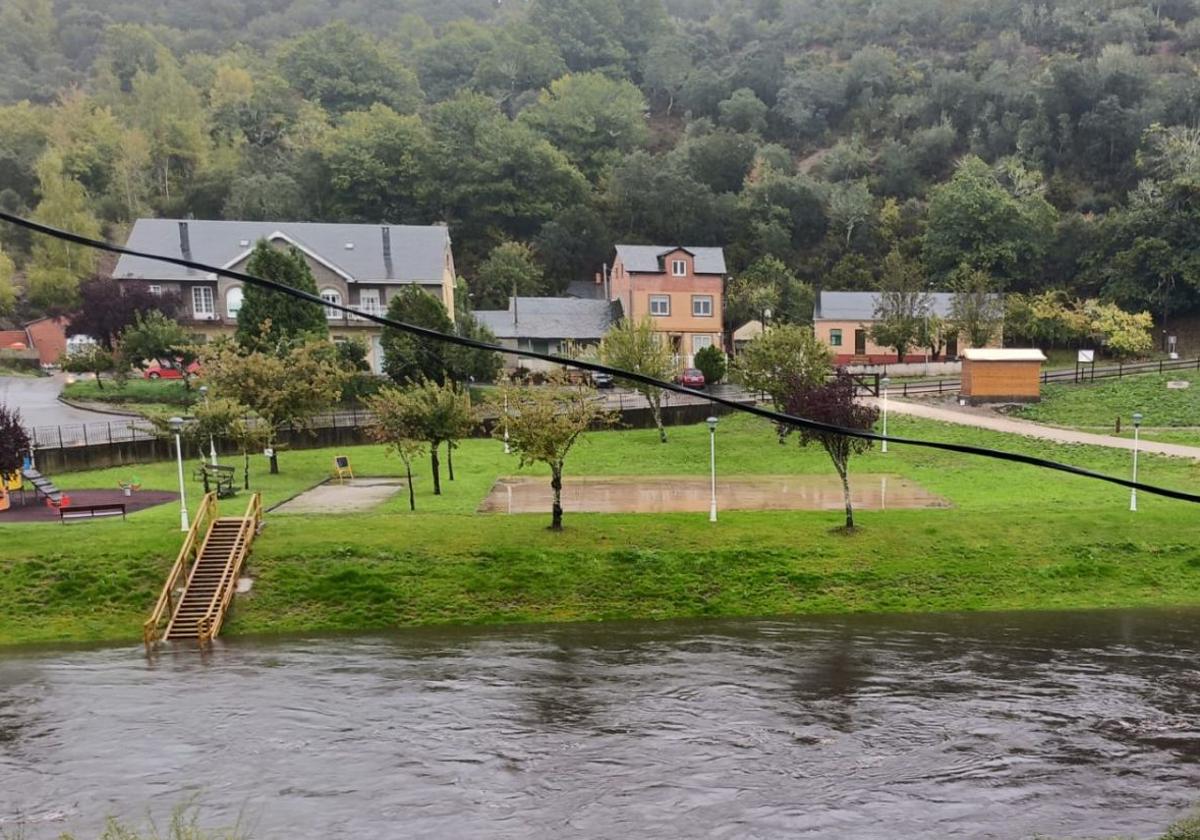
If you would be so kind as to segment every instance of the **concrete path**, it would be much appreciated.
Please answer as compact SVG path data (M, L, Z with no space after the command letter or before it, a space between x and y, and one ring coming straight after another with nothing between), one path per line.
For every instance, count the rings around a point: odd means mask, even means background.
M889 412L903 414L927 419L1070 444L1081 444L1128 450L1133 450L1133 440L1129 439L1048 426L1028 421L994 415L975 409L955 409L889 398ZM1200 447L1141 440L1138 445L1139 451L1192 459L1200 461ZM867 402L879 406L879 399L868 398Z

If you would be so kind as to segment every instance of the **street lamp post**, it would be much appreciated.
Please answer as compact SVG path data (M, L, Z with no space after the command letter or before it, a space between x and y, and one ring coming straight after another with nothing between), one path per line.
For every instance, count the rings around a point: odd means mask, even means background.
M215 467L218 465L217 456L213 435L210 432L210 457L211 465ZM208 386L202 386L198 389L204 400L207 409L208 404Z
M717 522L717 502L715 480L715 432L719 419L715 416L709 416L706 421L710 431L710 465L711 487L710 505L709 522Z
M181 436L183 425L183 419L177 416L169 419L169 426L175 435L180 498L181 531L185 532L189 531L189 525L186 501L182 453Z
M1132 480L1136 485L1138 473L1138 458L1139 436L1140 425L1143 418L1142 414L1135 412L1132 416L1134 427L1133 463ZM1136 487L1131 488L1130 505L1130 512L1137 512L1137 492Z
M509 440L508 419L508 397L507 392L504 395L504 429L503 434L504 450L504 454L510 454L511 452Z
M881 447L882 453L886 454L888 451L888 439L887 441L888 429L887 425L888 419L888 391L890 383L890 377L884 376L880 381L882 397L882 429L883 439Z

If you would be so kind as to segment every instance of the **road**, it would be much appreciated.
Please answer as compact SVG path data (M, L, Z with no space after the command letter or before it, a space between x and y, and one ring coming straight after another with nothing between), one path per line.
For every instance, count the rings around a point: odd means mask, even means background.
M109 415L77 409L58 401L57 397L63 386L62 375L53 377L0 377L0 403L20 410L22 422L27 427L52 426L99 422L104 422L115 419Z
M942 407L900 400L893 398L889 400L889 412L904 414L933 420L1063 443L1091 445L1132 451L1134 440L1049 426L1012 418L990 415L975 411ZM1200 461L1200 447L1141 440L1138 445L1139 451L1191 459ZM865 400L877 406L881 403L876 399Z

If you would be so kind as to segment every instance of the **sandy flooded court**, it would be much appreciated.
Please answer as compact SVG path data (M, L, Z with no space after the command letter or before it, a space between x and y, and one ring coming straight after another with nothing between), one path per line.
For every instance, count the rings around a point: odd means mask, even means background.
M308 490L272 509L272 513L293 514L338 514L363 512L384 503L407 485L403 479L387 478L349 478L340 484L335 478Z
M707 476L613 476L564 478L563 503L564 511L613 513L704 512L710 508L710 482ZM723 510L838 510L843 508L842 486L837 476L810 475L717 477L717 507ZM851 476L851 497L856 510L882 510L890 508L949 508L949 502L908 479L883 473ZM552 495L548 477L501 477L477 510L481 513L541 513L551 509Z

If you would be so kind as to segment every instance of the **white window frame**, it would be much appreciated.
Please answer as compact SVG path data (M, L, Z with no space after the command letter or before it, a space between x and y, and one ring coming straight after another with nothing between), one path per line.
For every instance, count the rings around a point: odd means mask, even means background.
M337 289L329 288L325 288L320 291L320 297L328 303L342 305L342 298L340 293ZM328 307L324 308L326 320L337 320L344 317L343 313L339 310Z
M210 286L192 286L191 293L193 314L198 319L208 320L215 317L215 300L214 289Z
M702 349L714 345L713 336L709 334L692 334L692 354L694 355Z
M713 295L692 295L692 313L693 317L713 317L714 303ZM698 311L698 304L707 304L707 312Z
M359 311L370 314L377 315L382 315L382 298L380 290L376 289L361 289L359 292Z
M225 300L225 307L227 317L232 320L236 320L239 312L244 302L244 291L242 286L232 286L226 291ZM237 295L237 304L236 308L231 305L231 297L236 293Z
M671 313L671 302L670 295L650 295L649 300L649 311L651 316L658 317L669 317ZM665 311L656 311L656 304L665 304Z
M687 276L687 262L683 259L672 259L671 264L672 276L677 277L683 277Z
M162 286L158 284L149 284L148 289L149 293L158 296L162 296Z

